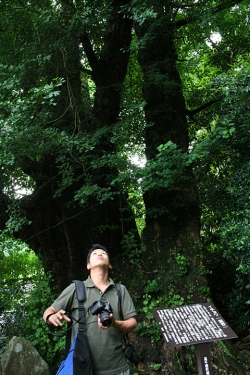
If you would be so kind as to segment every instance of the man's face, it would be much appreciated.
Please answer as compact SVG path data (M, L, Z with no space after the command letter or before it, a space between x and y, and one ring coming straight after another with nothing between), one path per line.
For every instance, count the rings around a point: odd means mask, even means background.
M94 249L90 255L89 264L88 262L87 267L89 270L95 268L93 267L105 266L110 267L109 258L107 254L104 250L100 249Z

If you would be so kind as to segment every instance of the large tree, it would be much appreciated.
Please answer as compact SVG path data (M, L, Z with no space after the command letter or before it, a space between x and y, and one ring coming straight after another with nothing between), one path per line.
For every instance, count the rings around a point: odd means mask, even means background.
M109 248L115 275L123 280L129 277L131 291L137 291L150 306L156 306L156 302L166 305L205 301L208 296L207 280L204 269L204 254L200 239L200 212L196 182L193 172L194 163L200 156L191 152L195 148L190 138L200 129L191 126L187 116L192 120L196 114L220 101L222 96L220 90L211 96L210 76L205 83L192 70L192 57L198 55L204 62L211 52L206 42L214 31L223 31L223 20L245 12L244 1L132 1L128 0L96 1L65 0L57 1L34 1L22 1L0 2L2 32L1 37L1 144L1 226L28 243L41 258L46 269L51 271L59 291L74 278L84 278L86 250L95 242L101 242ZM145 146L146 167L137 169L128 161L128 153ZM174 351L161 351L162 341L157 354L146 352L145 356L156 362L175 357ZM144 204L145 210L145 225L140 238L134 215ZM18 184L32 190L21 199L14 191ZM175 360L168 368L169 373L181 373L181 366ZM148 314L149 322L141 321L141 333L149 333L152 323ZM198 97L191 93L198 88L203 85ZM188 80L192 75L196 76L191 85ZM186 374L191 371L186 361ZM227 50L233 41L228 38ZM211 68L209 75L218 74Z
M31 246L43 260L45 267L52 272L59 289L65 287L73 277L83 277L85 269L85 260L86 250L95 242L105 243L114 259L119 263L119 249L124 233L136 227L122 188L117 185L110 186L118 172L116 161L109 161L116 153L116 144L112 140L112 128L119 118L122 84L126 75L131 37L132 21L119 10L125 1L114 1L111 5L100 2L98 10L85 4L69 2L47 3L38 2L23 4L16 3L2 5L4 15L10 22L6 27L6 34L12 34L13 51L11 56L2 54L3 62L10 63L11 58L24 65L25 74L22 72L16 89L21 91L23 100L31 95L29 90L39 84L48 84L56 77L63 78L60 95L56 101L56 106L41 103L47 92L40 91L41 98L34 98L34 102L19 107L19 117L16 121L16 134L5 142L11 142L15 169L21 168L22 172L35 182L34 191L20 202L20 210L30 224L23 227L19 232L19 236ZM88 76L95 87L92 100L87 85ZM16 116L9 107L6 111L10 122L14 122L12 116ZM16 23L21 23L21 28L15 29ZM21 40L26 48L17 45ZM90 14L85 15L88 9Z

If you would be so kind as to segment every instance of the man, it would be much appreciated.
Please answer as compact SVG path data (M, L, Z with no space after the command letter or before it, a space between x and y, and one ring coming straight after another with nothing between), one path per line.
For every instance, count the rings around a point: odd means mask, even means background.
M121 310L118 294L114 282L109 276L109 270L111 266L108 253L105 247L96 243L88 252L87 261L87 268L90 272L90 276L84 282L86 289L86 299L85 303L86 317L85 332L88 338L94 375L129 375L129 367L122 350L123 338L123 332L135 332L137 327L136 314L135 308L132 300L125 286L121 285ZM44 321L57 327L62 325L62 320L71 321L64 313L73 309L72 316L77 319L78 315L78 302L75 296L75 286L73 282L71 285L67 287L48 309L46 309L43 315ZM113 311L109 316L112 320L111 325L107 326L102 325L100 315L92 315L89 310L93 303L99 300L104 302L109 302ZM73 341L78 329L78 325L73 322L71 340ZM121 320L120 313L122 308L123 320Z

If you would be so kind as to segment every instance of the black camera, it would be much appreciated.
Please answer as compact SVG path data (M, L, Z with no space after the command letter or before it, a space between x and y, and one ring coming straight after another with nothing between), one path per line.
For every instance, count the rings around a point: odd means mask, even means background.
M113 313L111 306L109 302L105 302L98 300L100 301L96 301L90 306L89 311L92 315L96 315L100 314L100 320L102 324L102 325L106 327L111 325L112 321L111 317L110 319L110 314Z
M136 352L133 345L129 343L126 343L123 349L123 352L125 356L125 358L129 359L131 363L135 365L136 366L141 362L141 358L140 357Z

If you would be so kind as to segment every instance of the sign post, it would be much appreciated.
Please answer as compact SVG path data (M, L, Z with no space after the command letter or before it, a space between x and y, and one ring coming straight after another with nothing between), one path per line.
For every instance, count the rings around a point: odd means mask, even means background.
M164 338L169 347L174 347L192 345L196 345L196 353L199 375L212 375L212 368L208 342L213 341L237 338L237 336L211 303L201 303L199 304L189 305L165 309L153 310L154 316L159 325Z
M204 344L200 344L196 345L196 354L198 366L199 375L212 375L212 370L211 359L210 354L209 347L208 343L202 343Z

